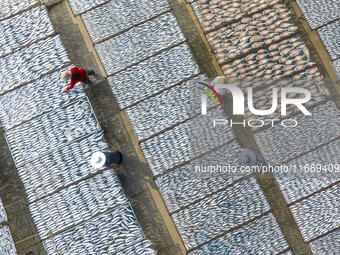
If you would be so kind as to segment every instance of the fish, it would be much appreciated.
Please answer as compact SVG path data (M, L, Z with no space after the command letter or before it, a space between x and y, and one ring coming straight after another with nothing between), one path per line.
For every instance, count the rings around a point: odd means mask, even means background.
M267 70L268 69L272 68L275 64L276 63L267 63L266 66ZM270 71L272 71L271 69Z
M245 17L241 19L241 23L250 23L253 19L250 17Z
M240 37L240 42L242 42L247 41L250 37L251 36L246 36L241 38Z
M286 31L282 33L282 37L287 37L291 35L293 33L289 31Z
M296 65L287 65L285 66L284 66L283 70L286 71L293 69L295 66Z
M240 31L244 29L247 25L248 24L240 24L242 25L237 25L235 29L236 31Z
M285 63L288 59L289 58L280 58L279 62L281 63Z
M278 33L282 33L282 32L286 31L286 29L280 28L275 28L274 32Z
M258 67L258 65L256 64L249 66L249 70L252 70Z
M306 47L305 49L304 47L303 52L309 61L310 57L310 54L308 49Z
M258 63L261 65L268 63L270 60L268 59L263 59Z
M250 36L252 36L260 32L256 31L257 30L249 30L251 31L247 31L247 34Z
M265 36L271 32L270 30L265 30L260 32L262 36Z
M257 60L261 60L265 58L267 55L268 54L261 54L256 57Z
M290 57L293 57L291 58L295 57L299 54L301 50L299 49L295 50L294 50L290 52Z
M215 16L215 14L207 14L203 16L204 20L212 20Z
M272 69L275 70L281 69L283 66L284 65L274 65Z
M252 49L250 48L245 48L241 50L241 53L245 54L246 53L250 51Z
M293 48L288 48L283 50L279 53L283 56L284 56L288 54L289 54L289 53L292 49Z
M262 46L264 43L265 42L258 42L254 43L252 47L254 48L258 48Z
M252 44L250 43L246 43L239 46L242 50L243 49L246 48Z
M235 60L233 63L234 66L235 64L235 66L241 63L242 63L243 59L237 59L239 60Z
M246 56L246 59L247 61L252 59L256 57L256 54L250 54Z
M289 46L290 45L284 44L282 41L281 43L283 44L278 47L280 51L281 50L282 50Z
M272 51L274 52L270 52L269 55L270 56L275 56L281 52L277 51ZM281 58L280 56L279 58Z
M289 26L288 31L293 31L298 30L298 27L294 26L290 27Z

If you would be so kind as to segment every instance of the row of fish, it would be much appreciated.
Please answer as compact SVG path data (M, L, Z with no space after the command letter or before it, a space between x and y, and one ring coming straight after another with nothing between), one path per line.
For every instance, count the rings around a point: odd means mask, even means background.
M315 29L332 21L339 18L340 12L339 8L338 7L340 3L340 1L338 0L296 0L296 1L306 20L311 28L311 29Z
M340 78L340 59L336 60L331 62L331 63L338 77Z
M14 128L6 132L5 134L15 162L17 167L21 166L34 159L40 157L49 152L86 136L102 130L97 120L90 104L87 98L83 98L70 104L55 110L49 113Z
M156 0L138 0L134 1L124 0L116 2L111 1L104 5L87 12L81 15L82 19L93 42L97 42L131 27L153 17L170 9L169 1L163 0L160 1Z
M250 112L248 107L245 107L245 115L247 120L260 119L264 120L269 118L274 119L278 119L289 116L300 111L294 104L286 105L286 115L281 115L281 88L296 87L307 89L311 93L312 97L305 105L307 107L323 101L331 97L330 92L325 85L322 77L318 71L317 67L315 67L297 75L291 78L279 81L278 83L264 89L261 89L253 93L253 105L255 109L262 110L266 110L272 108L273 88L277 88L278 104L275 112L269 115L265 116L261 116L255 115L251 112ZM306 96L304 94L293 92L289 92L291 93L287 93L287 98L291 99L296 98L302 98ZM256 124L254 120L251 125L261 125L260 123ZM255 127L250 129L254 131L258 129ZM265 125L269 125L271 123L266 121Z
M175 213L171 216L184 243L187 249L193 248L204 242L201 237L203 234L206 238L211 239L243 223L256 217L271 209L260 187L255 178L252 178L244 180L228 188L202 200L180 211Z
M279 164L310 150L326 143L336 138L340 137L340 129L338 124L340 120L340 113L333 101L330 101L325 104L317 106L310 111L311 115L307 115L301 114L292 118L299 124L295 127L284 127L281 125L277 125L266 130L255 134L254 137L259 148L267 163L272 165Z
M10 16L29 8L30 7L39 3L39 1L37 0L2 0L0 4L0 20L10 17Z
M68 2L72 10L74 15L78 15L79 14L87 11L91 9L96 7L96 6L104 4L108 0L68 0Z
M249 223L214 240L205 245L200 248L188 253L189 255L198 254L196 255L213 254L231 254L235 255L252 254L278 254L289 247L289 246L277 222L273 213L270 213ZM203 234L201 238L203 242L209 239ZM293 254L288 252L284 255L291 255Z
M10 53L19 48L45 37L50 35L55 32L51 21L49 17L46 9L44 5L42 5L22 13L11 18L0 21L0 57L6 54Z
M192 6L201 24L203 31L206 32L210 31L213 29L240 19L252 13L254 13L280 2L280 0L198 0L192 3Z
M16 255L18 254L12 237L10 230L8 226L3 226L5 227L0 228L0 254L12 255Z
M322 235L336 228L340 227L339 212L340 201L339 197L340 187L340 183L328 189L316 194L311 197L289 207L297 225L298 226L303 238L307 242L314 238Z
M86 96L85 92L82 90L80 82L75 87L75 92L70 91L69 93L60 93L65 86L65 83L60 80L60 73L65 70L69 70L70 67L67 68L60 70L28 84L17 89L9 92L0 97L0 118L3 129L6 130L40 115L58 108L71 102Z
M137 221L134 213L130 204L128 203L119 206L109 212L106 212L73 228L65 231L43 242L47 252L49 255L70 254L113 254L144 239L144 236Z
M121 109L146 98L164 89L176 84L197 74L200 72L198 66L190 52L189 46L186 44L182 44L140 63L139 64L108 78L108 82Z
M339 20L326 26L318 30L317 31L326 49L330 55L331 59L336 59L340 57L340 45L339 43L340 39L340 35L339 30L340 22Z
M139 140L145 139L193 116L201 113L201 95L200 90L195 87L193 89L190 83L192 82L196 83L204 75L200 75L200 77L196 77L161 93L125 110L126 113L130 121ZM209 105L213 106L211 100Z
M223 166L230 165L239 168L241 165L239 158L239 154L240 146L237 141L232 142L207 154L200 158L200 164L197 164L195 160L181 167L175 169L167 173L162 175L155 179L155 182L166 206L169 212L171 213L183 207L227 186L245 175L245 173L239 175L231 173L227 173L205 174L201 172L195 172L199 166L201 171L203 166ZM213 165L210 161L214 161Z
M233 77L241 79L246 85L241 85L245 87L252 85L254 87L258 87L270 83L274 80L280 79L286 76L289 76L297 72L301 72L310 67L314 66L316 63L311 61L309 50L303 42L300 35L297 35L278 43L272 44L268 48L261 49L240 59L235 60L231 63L226 64L221 67L227 77ZM215 56L220 60L224 60L227 56L223 53L219 53Z
M29 205L30 212L37 228L40 236L43 239L50 237L50 236L89 219L94 216L127 201L113 168L96 175L77 184L71 186L34 203Z
M340 242L339 238L340 234L340 230L337 230L327 235L309 243L309 246L313 254L318 255L336 255L339 253L340 247Z
M1 197L0 199L0 223L6 221L7 221L7 217L4 206L1 200Z
M99 170L93 168L90 163L91 157L94 152L109 150L107 144L104 142L102 133L98 133L82 140L52 151L52 152L40 158L38 158L17 169L20 177L24 185L29 201L32 202L57 190L73 183L89 175L97 172Z
M220 64L224 62L240 56L248 54L256 49L273 43L298 31L290 17L287 9L281 9L285 5L276 5L273 8L267 9L261 13L257 13L252 16L243 18L240 21L219 29L216 31L206 34L208 40ZM225 56L222 59L221 56Z
M146 239L142 241L133 245L134 246L129 247L124 250L117 252L116 255L156 255L156 251L153 249L151 241L147 239Z
M20 85L36 79L45 74L69 64L71 64L66 51L62 43L60 36L57 35L40 41L27 47L6 56L0 59L0 93L2 93L12 89Z
M185 38L172 12L160 16L152 20L131 29L99 44L95 45L95 48L108 75L112 74L144 59L160 51L172 46L185 40Z
M144 154L154 175L162 174L163 172L204 153L226 143L235 138L235 136L230 126L220 125L213 128L213 120L216 119L226 118L224 114L219 110L215 110L208 112L209 119L201 115L146 141L140 144Z

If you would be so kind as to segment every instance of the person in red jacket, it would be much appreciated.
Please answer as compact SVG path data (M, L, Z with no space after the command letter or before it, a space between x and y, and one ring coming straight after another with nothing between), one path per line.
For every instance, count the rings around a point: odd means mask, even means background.
M69 87L63 89L63 92L65 92L73 88L77 82L83 82L86 84L90 84L91 82L88 77L90 75L96 75L96 72L92 70L88 69L78 69L78 67L74 67L69 70L71 71L64 71L61 73L61 77L62 81L67 82L70 80L71 80L70 85Z

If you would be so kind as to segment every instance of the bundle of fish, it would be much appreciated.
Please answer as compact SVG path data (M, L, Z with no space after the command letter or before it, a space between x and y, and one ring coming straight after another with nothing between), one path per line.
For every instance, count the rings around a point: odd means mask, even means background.
M108 1L106 0L68 0L68 2L75 16L90 9L95 8L95 7L104 3Z
M67 70L71 67L69 67L53 73L17 89L9 92L0 97L0 116L1 124L5 130L13 127L40 115L58 108L71 102L86 96L85 92L82 89L79 82L74 89L81 89L77 92L61 93L62 88L66 85L60 80L60 73L65 70Z
M37 0L2 0L0 3L0 20L8 17L26 9L27 9L32 6L39 3L39 1Z
M192 3L192 5L199 20L201 24L203 31L206 32L210 31L213 29L240 19L245 16L255 12L259 12L261 10L280 2L280 0L216 0L197 0L196 2Z
M12 237L8 226L3 226L5 227L0 228L0 254L12 255L16 255L18 254Z
M99 170L93 168L90 163L91 157L94 152L103 151L108 149L108 145L104 142L102 133L98 133L82 140L52 151L52 152L40 158L34 160L21 167L18 167L18 173L24 185L28 198L30 202L34 201L55 191L98 171Z
M124 0L122 1L112 1L104 5L82 14L82 19L92 40L94 43L116 34L122 31L153 17L170 9L169 1L163 0L138 0L134 1Z
M277 88L278 94L278 102L277 107L275 112L269 115L264 116L254 115L249 109L247 105L245 108L245 115L247 120L251 120L258 119L256 120L273 119L280 119L284 117L290 116L298 112L302 112L294 104L286 105L286 115L281 115L281 89L291 87L298 87L307 89L311 93L312 97L304 106L311 106L322 101L326 100L331 97L330 92L326 86L324 81L317 67L316 67L303 72L296 75L291 78L279 81L278 83L266 88L257 90L253 92L253 105L255 109L262 110L269 110L272 106L273 88ZM304 98L306 94L291 92L287 94L287 98L291 99L296 98ZM261 126L263 124L261 121L252 121L252 125L257 125ZM254 131L260 128L258 127L254 127L250 129ZM268 126L271 122L266 121L264 124ZM246 102L248 101L246 98Z
M340 59L337 60L331 62L331 63L336 73L340 80Z
M40 41L30 46L17 51L0 59L0 93L5 92L25 83L38 78L43 75L54 70L62 67L70 63L67 53L63 45L59 35L57 35Z
M144 59L158 52L185 40L185 38L172 12L160 16L152 20L131 29L110 39L99 44L95 45L98 54L108 75L112 74Z
M87 98L83 98L70 104L57 109L49 113L14 128L6 132L5 134L15 162L17 167L21 166L56 149L71 143L74 141L101 130L100 126L96 118L92 108Z
M258 146L266 160L268 164L273 164L271 165L279 164L310 150L328 142L340 136L340 128L338 124L340 121L340 113L333 101L330 101L325 104L318 106L311 110L310 109L311 116L301 114L292 118L298 123L296 127L284 127L281 125L276 125L264 131L255 134L254 137ZM294 125L293 121L291 125Z
M262 214L271 209L260 187L255 178L252 178L244 180L226 189L211 196L176 213L171 216L185 245L188 250L201 244L207 240L202 239L202 235L208 239L208 240ZM219 253L223 255L228 253Z
M211 32L206 35L211 46L220 64L253 51L258 48L274 43L284 37L287 37L296 32L298 28L294 24L290 17L287 9L281 4L279 4L262 12L254 14L253 16L242 18L240 21L219 29L217 31Z
M311 197L289 207L295 220L305 241L307 242L314 238L324 234L336 228L340 227L340 223L339 218L340 214L339 212L340 200L339 196L340 192L340 183L328 189L316 194Z
M304 43L300 35L297 35L289 38L278 43L273 44L254 53L250 54L243 58L235 60L222 66L225 75L232 78L231 81L236 85L243 88L251 86L256 88L266 84L270 84L275 80L291 75L297 72L301 72L310 67L315 65L315 62L311 62L310 52ZM215 55L220 63L225 60L228 54L219 53Z
M240 178L242 175L233 175L229 173L229 175L221 173L217 176L209 175L205 178L201 176L205 173L195 173L191 167L192 165L197 166L194 162L190 163L178 168L156 178L155 182L161 194L169 213L171 213L183 207L225 187ZM237 153L232 150L239 150L240 147L236 141L211 152L202 157L202 161L207 162L206 164L198 166L210 165L217 165L222 166L230 164L239 168L240 164ZM214 164L210 164L209 160L214 162Z
M326 255L324 254L331 255L337 255L339 254L340 246L340 238L339 240L340 233L340 229L336 231L331 233L327 235L309 243L309 246L313 254L318 255Z
M332 21L339 18L340 14L340 10L338 7L340 3L340 1L338 0L296 0L296 1L302 12L311 29L315 29Z
M142 241L133 245L134 246L129 247L124 250L117 252L116 255L155 255L157 254L155 250L153 248L152 243L150 240L146 239Z
M340 57L340 42L339 44L340 38L339 28L340 26L340 21L336 21L336 22L330 24L318 30L317 31L328 52L330 55L331 59L335 59ZM339 3L340 5L340 0Z
M54 32L54 29L44 5L40 6L32 9L21 14L5 20L0 21L0 57L26 45L52 34Z
M139 64L108 78L109 84L121 109L122 108L126 107L158 92L164 89L191 77L200 72L198 67L190 52L189 46L186 44L182 44L140 63Z
M277 254L289 247L289 246L272 212L268 214L218 238L201 247L200 250L196 250L187 254L195 254L199 255L210 254L235 254L239 255L244 254ZM202 242L209 240L208 236L201 235Z
M340 168L339 161L340 163L340 141L335 141L294 160L289 162L286 166L296 166L296 173L274 173L277 182L288 204L301 198L307 196L340 180L339 174Z
M65 229L85 221L96 215L125 202L127 201L119 182L113 169L105 171L79 183L71 186L41 200L29 205L30 212L37 228L40 236L43 239L47 238L52 235Z
M211 128L213 119L220 119L220 113L216 109L208 112L210 118L208 119L201 115L182 124L155 137L140 144L145 156L154 175L162 174L163 172L189 160L194 157L198 156L223 144L235 138L235 135L230 127L221 125L217 126L213 129Z
M109 212L104 213L81 224L46 240L43 243L49 255L66 254L113 254L144 239L144 235L139 225L136 217L130 204L126 203L127 204L121 205Z
M196 77L190 80L165 91L158 95L144 101L132 107L125 110L126 113L130 121L139 140L145 139L191 117L190 114L190 110L195 110L196 114L200 113L200 107L199 103L201 102L199 91L195 90L196 94L195 103L196 109L192 109L190 94L190 81L200 79Z

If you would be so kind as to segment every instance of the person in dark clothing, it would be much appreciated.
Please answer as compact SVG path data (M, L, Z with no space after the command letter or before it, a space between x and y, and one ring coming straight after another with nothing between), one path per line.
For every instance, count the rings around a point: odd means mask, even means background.
M93 70L87 69L78 69L78 67L74 67L69 70L71 71L64 71L61 73L61 77L62 81L67 82L71 79L70 86L62 90L65 92L73 88L77 82L83 82L86 84L90 84L91 82L88 76L90 75L94 75L98 74Z

